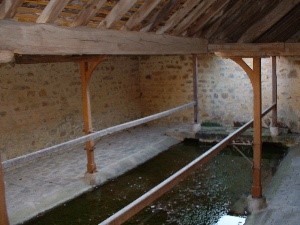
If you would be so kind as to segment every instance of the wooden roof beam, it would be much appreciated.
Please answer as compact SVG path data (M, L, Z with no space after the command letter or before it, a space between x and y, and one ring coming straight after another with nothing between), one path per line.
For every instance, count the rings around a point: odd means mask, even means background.
M13 18L17 11L17 9L23 2L23 0L5 0L0 3L0 19L9 18Z
M174 8L175 8L180 4L180 0L169 0L159 12L156 16L153 22L149 27L148 25L148 29L144 29L145 33L147 31L153 31L153 29L159 25L165 18L167 18Z
M50 0L50 1L42 12L42 13L38 18L36 22L37 23L51 23L55 21L64 8L68 3L71 0Z
M208 44L208 52L214 53L219 56L224 57L245 57L243 58L252 57L259 57L282 56L300 56L300 43L235 43L231 44Z
M197 18L205 12L211 5L217 1L218 0L213 0L209 1L202 1L194 10L189 13L187 17L180 22L174 29L172 32L173 35L179 35L185 31L186 30L187 30L190 25L195 22Z
M245 43L252 42L260 36L266 31L270 28L276 23L290 11L298 4L300 3L300 0L287 0L283 1L279 1L281 2L269 13L262 19L258 21L254 24L239 38L238 42L241 43Z
M170 30L175 26L200 2L197 0L187 0L182 7L171 16L166 22L164 26L158 29L156 33L158 34L162 34Z
M152 55L175 54L198 54L207 52L207 40L196 38L184 38L167 35L159 35L151 33L136 32L130 31L107 30L103 30L85 27L79 27L73 28L57 26L50 24L37 24L0 20L0 50L8 50L20 54L49 55L81 55L85 54L110 55Z
M122 30L131 30L143 21L155 8L160 2L162 0L146 0L143 4L137 11L134 15L132 15L123 27Z
M107 1L108 0L89 0L84 7L84 9L80 12L78 16L75 20L71 25L72 27L77 26L83 25L87 25L91 18L93 18L99 10Z
M206 13L199 17L196 22L188 31L187 37L188 36L193 36L198 32L205 26L207 22L217 14L228 4L229 0L220 0L211 5L206 12Z
M120 19L121 19L124 14L138 1L136 0L130 0L132 1L124 0L120 0L113 8L108 15L107 15L105 19L101 21L101 22L98 26L98 28L102 27L111 28L114 23L115 22Z

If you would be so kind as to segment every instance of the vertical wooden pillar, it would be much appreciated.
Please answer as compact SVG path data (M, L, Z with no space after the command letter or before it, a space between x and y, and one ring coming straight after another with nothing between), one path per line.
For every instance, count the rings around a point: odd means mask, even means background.
M273 108L272 112L272 116L271 127L277 127L277 82L276 65L276 56L273 56L272 59L272 101L273 105L275 102L276 106Z
M253 127L254 131L253 142L253 171L252 198L262 198L261 172L261 167L262 145L262 130L261 119L262 105L261 82L261 57L253 57L253 69L250 68L241 57L232 57L231 59L241 66L250 78L252 84L253 90L253 108L254 120Z
M193 97L195 102L194 111L194 123L196 124L200 124L199 109L198 92L198 59L197 55L193 55Z
M253 70L252 83L253 87L254 113L254 123L253 127L254 131L253 150L253 176L252 193L252 197L254 198L258 198L262 197L261 174L261 168L262 146L262 132L261 117L262 107L261 84L261 58L255 57L257 58L253 58Z
M91 77L93 72L97 66L104 58L105 57L102 57L95 61L81 61L80 64L80 70L82 85L82 96L83 110L83 114L84 130L85 134L89 134L93 132L92 123L91 109L90 98L90 93L89 86ZM87 141L85 147L86 152L87 156L87 171L88 173L92 173L96 172L96 166L94 156L94 151L95 145L94 141Z
M9 225L9 221L8 219L6 203L5 196L5 192L4 175L2 165L1 154L0 157L0 225Z

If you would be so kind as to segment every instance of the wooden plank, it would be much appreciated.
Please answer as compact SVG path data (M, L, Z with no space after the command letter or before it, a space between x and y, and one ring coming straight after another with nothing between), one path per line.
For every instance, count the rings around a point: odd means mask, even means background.
M17 9L23 2L23 0L4 0L0 5L0 19L9 18L13 18L17 11Z
M6 168L12 167L26 162L32 161L45 156L56 153L75 146L81 144L88 142L86 141L94 140L98 138L102 137L134 127L153 121L159 119L166 117L178 112L194 107L195 103L196 102L192 102L185 104L153 115L152 115L132 121L128 122L108 128L77 138L57 145L53 146L25 155L12 159L3 162L3 167Z
M56 63L71 62L90 61L88 62L94 61L92 62L98 61L99 57L103 57L100 55L70 55L65 56L59 55L22 55L16 54L15 57L15 63L18 64L30 64L49 63Z
M80 55L84 54L117 55L123 54L126 55L151 55L174 54L198 54L207 52L207 41L203 39L193 38L184 38L167 35L158 35L151 33L145 33L129 31L103 30L85 27L67 28L69 27L61 27L49 24L40 24L20 23L12 21L0 20L0 50L10 50L15 53L22 54L53 55Z
M156 27L166 18L167 18L174 8L175 8L180 4L180 0L169 0L164 6L154 18L152 23L146 27L148 28L147 29L143 29L144 32L151 31Z
M71 26L75 27L73 26L87 25L91 18L93 18L99 10L107 1L108 0L89 0L84 7L84 9L80 12L78 16L75 20L71 25Z
M214 53L219 56L224 57L232 57L236 56L245 57L254 57L252 56L268 57L276 55L277 56L300 56L300 43L235 43L233 44L212 44L208 45L208 51Z
M136 0L130 0L132 1L124 0L120 0L114 7L106 17L104 20L102 20L98 27L102 27L111 28L114 23L115 22L122 18L122 16L138 1Z
M131 30L136 26L142 22L155 8L161 1L162 0L146 0L143 4L134 15L131 16L122 29L123 30Z
M277 72L276 56L272 56L272 103L276 105L272 111L271 123L271 127L277 127Z
M229 0L220 0L211 5L203 15L199 17L193 26L188 29L188 33L187 36L193 36L203 28L209 20L219 13L226 5L227 3L228 5Z
M192 11L188 14L188 16L184 19L176 26L172 32L173 35L179 35L183 32L188 29L189 26L195 22L197 18L205 12L212 4L216 2L216 0L211 0L213 1L203 1Z
M8 63L13 61L14 59L14 55L12 51L2 50L0 50L0 63Z
M258 21L254 24L239 38L238 42L244 42L242 43L252 42L270 28L282 18L298 4L300 3L300 0L286 0L284 1L280 1L280 2L275 9L274 9L269 13L262 19Z
M9 221L8 218L6 202L5 191L4 174L2 164L1 153L0 156L0 224L3 225L9 225Z
M58 16L62 11L66 5L67 5L70 0L51 0L47 5L38 18L36 22L37 23L50 23L55 21Z
M226 147L238 136L253 125L253 119L229 135L220 142L211 148L181 169L165 180L147 192L131 203L108 218L98 225L103 225L112 224L117 225L122 224L130 218L139 212L144 208L159 198L164 194L169 191L175 186L186 178L195 171L211 160L211 159L217 155ZM264 115L271 110L273 105L264 111L262 115Z
M197 0L187 0L182 7L176 12L166 21L165 25L158 29L156 33L158 34L162 34L170 30L175 26L200 2Z

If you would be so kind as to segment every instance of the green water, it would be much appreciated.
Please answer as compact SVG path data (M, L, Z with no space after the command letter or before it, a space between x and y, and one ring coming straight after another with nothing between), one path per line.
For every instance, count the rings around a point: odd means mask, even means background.
M131 219L125 224L141 224L158 225L162 224L205 225L211 225L217 222L220 217L231 212L232 205L243 196L248 196L251 188L251 165L234 150L228 148L219 155L165 195ZM93 191L85 194L26 223L26 225L96 225L140 196L165 179L185 165L206 151L210 146L204 144L193 142L186 142L175 146L166 151L149 161L129 172L97 188ZM264 145L263 150L263 176L267 181L274 171L277 164L286 151L281 146L269 145ZM252 154L251 147L243 147L243 152L250 158Z

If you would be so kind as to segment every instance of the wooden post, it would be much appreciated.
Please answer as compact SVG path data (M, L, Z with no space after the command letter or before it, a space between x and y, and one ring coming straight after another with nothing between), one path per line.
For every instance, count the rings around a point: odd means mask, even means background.
M253 87L254 115L254 123L253 127L254 131L253 150L253 176L252 193L252 197L255 198L260 198L262 197L261 174L261 167L262 145L262 136L261 114L262 108L261 110L262 105L261 88L261 58L257 57L256 57L254 58L253 59L253 74L252 78L253 82L252 83Z
M262 136L261 113L262 104L261 87L261 57L253 57L253 69L250 68L241 57L232 57L231 59L241 66L250 78L252 84L253 90L253 108L254 120L253 127L254 131L253 144L253 173L252 196L254 198L262 198L261 173L261 167L262 145L262 139L261 134Z
M200 123L199 110L198 91L198 59L197 55L193 55L193 97L195 102L194 111L194 122L195 124L199 124Z
M92 123L91 109L90 100L90 94L89 85L91 77L93 72L97 66L104 58L102 57L98 59L99 60L88 62L90 61L81 61L80 64L80 70L82 85L82 94L83 112L84 130L85 134L89 134L93 132ZM95 145L94 141L87 141L86 144L85 148L87 156L87 173L92 173L96 172L96 166L94 156L94 151Z
M273 127L277 127L277 82L276 65L276 56L273 56L272 59L272 101L273 105L275 103L276 105L272 111L272 119L271 126Z
M6 203L5 194L5 190L4 177L2 165L1 154L0 155L0 225L9 225L9 221L8 219Z

